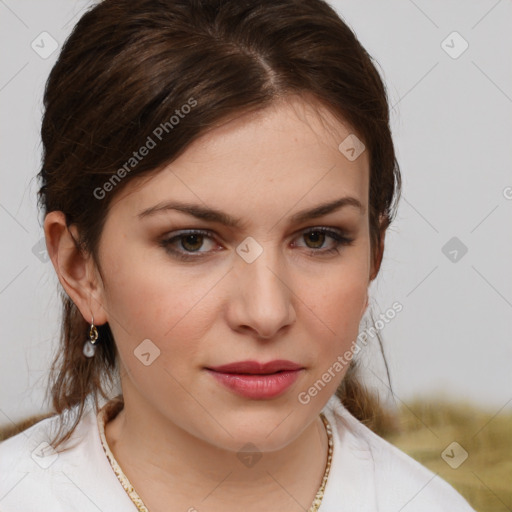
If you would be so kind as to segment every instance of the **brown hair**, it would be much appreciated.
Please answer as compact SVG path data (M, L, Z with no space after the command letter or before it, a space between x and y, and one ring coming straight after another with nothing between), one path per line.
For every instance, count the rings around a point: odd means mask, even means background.
M240 114L264 109L279 98L292 94L311 95L344 122L348 122L364 143L370 155L369 217L372 254L378 259L380 242L395 213L401 182L389 125L389 110L385 87L370 57L351 30L324 0L104 0L83 15L66 41L48 79L44 97L45 112L42 124L43 157L39 198L44 214L57 209L65 213L68 224L78 227L80 249L91 253L99 268L96 250L110 202L131 179L147 174L173 161L199 136ZM118 372L116 347L108 323L99 327L100 342L93 358L86 358L81 351L90 327L71 300L63 293L63 314L61 344L51 370L48 387L54 409L59 415L74 406L79 405L74 425L62 436L62 429L52 443L55 447L70 437L82 415L86 399L92 396L97 407L99 394L108 400L104 387ZM336 394L356 417L376 430L385 411L359 380L355 358ZM135 151L155 135L158 126L162 141L134 166L126 166ZM113 184L106 193L105 182Z

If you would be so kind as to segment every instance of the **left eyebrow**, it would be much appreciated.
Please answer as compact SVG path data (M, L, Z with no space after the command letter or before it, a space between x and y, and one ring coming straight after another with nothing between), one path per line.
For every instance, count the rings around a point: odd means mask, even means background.
M359 210L361 215L365 214L365 209L361 202L356 197L347 196L327 203L325 203L311 209L302 210L292 216L290 220L291 222L298 223L308 220L318 218L338 210L344 207L352 206Z
M165 211L170 210L177 210L203 220L222 224L229 227L236 228L243 228L245 225L240 218L236 218L222 211L212 208L207 208L198 204L185 203L174 201L166 201L144 210L137 215L139 219ZM336 200L322 204L310 209L302 210L294 214L290 219L290 223L298 223L321 217L345 207L354 207L359 210L361 214L365 214L365 208L357 198L349 196L345 196Z

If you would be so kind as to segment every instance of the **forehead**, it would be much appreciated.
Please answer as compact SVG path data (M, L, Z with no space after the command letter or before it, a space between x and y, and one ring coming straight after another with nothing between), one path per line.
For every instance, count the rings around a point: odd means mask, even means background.
M369 170L368 152L364 151L353 161L338 147L355 133L349 125L339 120L321 104L299 97L289 97L263 110L233 118L195 140L180 157L163 169L157 171L148 177L133 179L115 200L113 208L132 215L159 202L174 199L204 204L247 217L280 214L291 209L299 210L346 195L357 197L367 211Z

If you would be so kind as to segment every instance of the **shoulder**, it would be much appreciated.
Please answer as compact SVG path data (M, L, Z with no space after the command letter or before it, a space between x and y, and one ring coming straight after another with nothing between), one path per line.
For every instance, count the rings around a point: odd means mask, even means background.
M357 419L346 409L338 398L334 395L325 406L324 413L333 424L333 431L338 449L338 458L335 451L333 464L345 468L345 472L337 470L338 479L351 470L354 479L353 486L360 486L361 493L365 491L368 510L374 507L382 512L389 512L403 509L412 512L475 512L466 500L447 482L424 466L372 431ZM346 467L348 462L353 468Z
M16 510L21 504L31 506L36 505L25 502L31 499L42 499L52 505L49 477L53 470L46 471L54 464L56 455L48 442L58 426L59 416L52 416L37 423L0 443L0 495L2 510Z
M53 432L55 432L58 425L59 417L56 415L44 419L38 422L18 433L0 442L0 469L3 475L10 471L15 471L22 468L26 470L33 465L28 463L28 458L38 465L34 467L41 467L40 460L36 457L43 457L46 453L44 450L44 442L50 439ZM0 480L0 485L4 485L4 480Z
M56 512L86 511L91 510L131 511L133 506L110 466L102 448L97 427L95 409L88 407L84 413L71 437L55 450L49 443L57 432L61 421L67 430L76 420L77 409L72 409L62 416L54 416L44 419L12 437L0 442L0 510L4 512L19 511L30 512L40 511L43 503L44 508Z

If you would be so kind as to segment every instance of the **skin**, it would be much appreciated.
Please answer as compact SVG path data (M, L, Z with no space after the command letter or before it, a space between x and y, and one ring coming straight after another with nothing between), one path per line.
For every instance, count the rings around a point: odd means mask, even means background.
M327 436L319 414L344 377L346 366L307 404L300 404L298 395L312 386L353 343L368 303L367 288L379 269L383 245L372 259L368 214L369 163L367 150L351 163L337 147L354 130L338 121L314 99L291 96L258 113L245 114L224 124L194 142L175 162L144 179L135 178L113 199L99 243L99 270L89 255L77 253L61 212L50 212L44 221L48 250L61 284L89 323L93 314L96 326L109 321L120 356L124 409L105 428L110 449L150 511L186 510L307 511L320 485L327 458ZM305 366L298 380L281 396L266 400L244 399L218 383L204 368L249 359L265 362L284 358ZM138 219L139 212L171 199L216 208L244 221L243 229L197 219L177 210L166 210ZM347 206L319 218L291 224L289 218L295 213L348 195L359 200L364 209ZM203 257L182 262L158 243L188 229L210 229L212 237L177 239L170 247L194 257L199 251ZM235 250L250 235L264 250L254 262L248 264ZM337 243L327 235L306 233L324 225L352 237L352 243L326 254ZM133 353L145 338L159 348L161 354L147 367ZM250 441L263 456L251 467L242 464L236 453Z

